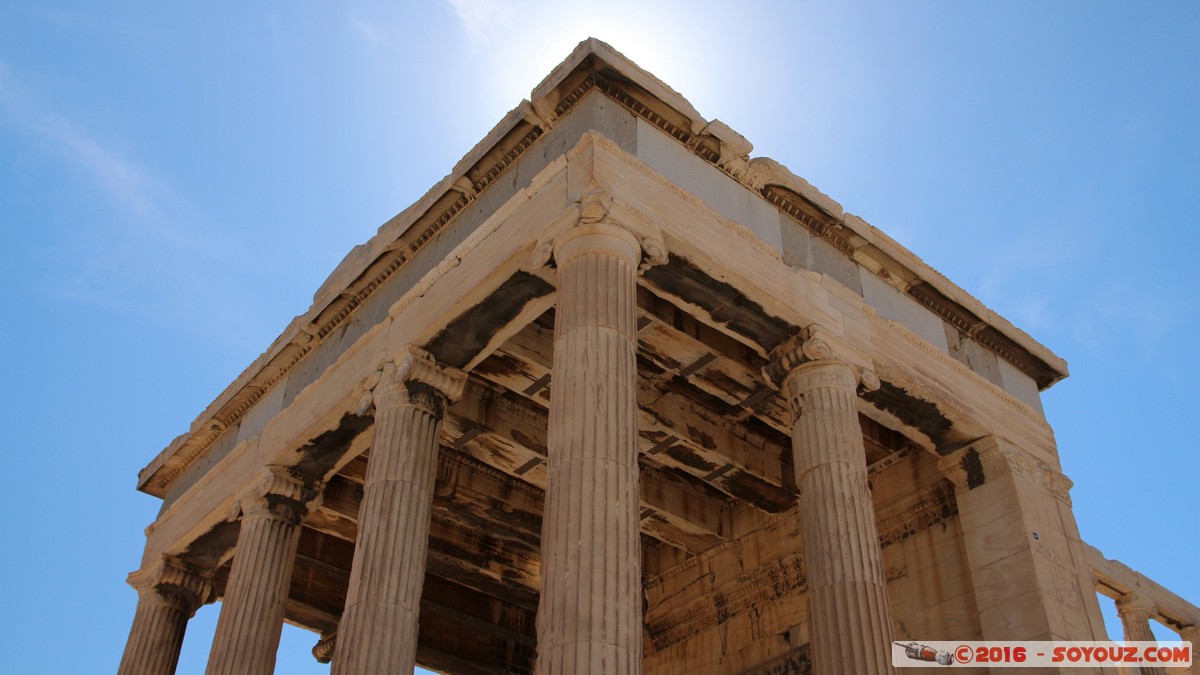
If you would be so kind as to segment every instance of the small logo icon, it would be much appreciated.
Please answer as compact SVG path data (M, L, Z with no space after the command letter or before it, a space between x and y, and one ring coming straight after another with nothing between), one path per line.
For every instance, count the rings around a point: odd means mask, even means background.
M906 656L911 659L925 662L936 663L944 666L948 666L954 664L954 657L950 652L936 649L932 647L912 642L905 644L897 641L895 644L904 648Z

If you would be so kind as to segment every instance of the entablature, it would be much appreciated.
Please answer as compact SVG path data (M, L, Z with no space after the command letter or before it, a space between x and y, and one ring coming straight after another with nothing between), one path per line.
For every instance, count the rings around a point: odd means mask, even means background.
M764 357L778 340L813 322L856 333L859 346L869 351L893 350L881 370L886 386L863 409L879 421L900 428L924 448L962 442L994 425L984 420L976 431L973 412L999 399L1005 409L1024 415L1027 406L999 387L988 388L970 369L925 344L904 325L879 319L870 304L828 276L784 267L779 250L742 224L717 215L701 201L656 172L621 145L595 132L585 131L573 157L542 158L540 173L506 199L492 188L499 177L593 94L603 93L642 122L675 139L682 146L869 270L1011 363L1043 387L1066 374L1066 364L932 270L911 253L769 158L749 159L750 143L721 122L704 120L684 98L601 42L588 40L513 111L420 200L383 226L372 240L354 249L317 292L311 309L291 322L280 338L220 395L191 426L140 473L139 488L159 496L224 434L233 433L244 416L322 346L333 352L332 337L403 270L417 266L407 293L391 305L387 315L328 360L320 379L350 363L380 358L398 316L478 246L504 219L549 185L569 161L603 177L606 162L630 166L690 204L684 212L700 212L722 243L694 248L692 224L653 205L635 184L609 188L616 211L630 217L669 220L668 248L681 254L646 273L642 286ZM514 273L501 282L521 287L509 304L527 322L548 307L554 292L537 273L526 272L507 252L473 264L508 266ZM438 260L429 246L486 193L497 210L473 231L459 235L462 244ZM737 273L713 251L746 249L745 263L758 268ZM468 292L440 311L456 317L489 295ZM1035 417L1026 434L1048 453L1046 425ZM298 385L279 410L302 403L297 409L317 413ZM511 335L502 332L487 337L474 355L485 355ZM725 317L726 303L751 299L756 308ZM265 427L255 438L279 449L280 438ZM563 186L568 208L579 195L572 194L575 169ZM337 406L320 405L322 412L300 426L306 430ZM953 382L930 383L942 369L954 373ZM936 412L911 400L946 400ZM455 364L456 358L438 355L449 364L469 369L480 359ZM954 435L941 438L950 419L960 420ZM963 394L956 385L982 388L986 394ZM563 204L544 207L562 214ZM903 348L884 347L900 338ZM290 442L304 439L293 431Z
M675 469L735 500L749 500L769 514L790 504L785 436L788 421L762 371L771 350L816 322L873 363L883 385L860 404L866 416L904 436L915 446L944 453L995 429L1049 462L1056 463L1052 435L1040 416L1012 396L898 324L880 318L860 296L846 293L824 276L785 265L773 249L600 134L590 132L483 223L389 308L386 318L365 332L271 419L255 437L236 446L165 510L149 537L148 554L182 554L197 539L219 529L227 501L244 486L237 483L262 465L307 463L316 438L342 438L340 447L324 450L329 457L353 457L364 395L382 366L407 345L419 345L448 366L487 373L492 357L508 358L529 381L495 383L535 396L549 374L549 333L533 325L554 303L553 275L530 272L535 249L546 232L579 215L584 190L604 189L609 205L605 218L652 223L661 230L669 258L641 276L639 333L646 330L643 411L643 451L653 464ZM719 515L706 518L708 532L672 518L670 510L650 499L646 517L658 515L665 538L689 548L719 535ZM448 429L464 436L478 426L451 410ZM680 431L708 417L711 428L696 443ZM535 450L509 469L520 477L540 458ZM328 461L306 472L320 481L340 466ZM696 359L672 362L680 346ZM689 399L711 400L708 414ZM897 446L870 460L883 461Z

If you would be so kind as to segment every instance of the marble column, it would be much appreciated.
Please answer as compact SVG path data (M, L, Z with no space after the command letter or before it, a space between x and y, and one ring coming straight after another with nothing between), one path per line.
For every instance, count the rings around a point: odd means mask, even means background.
M1118 614L1122 622L1125 641L1157 642L1149 622L1156 612L1153 602L1148 598L1138 593L1130 593L1121 597L1116 603ZM1165 669L1159 666L1141 665L1138 671L1143 675L1165 675Z
M537 672L543 674L601 673L619 675L642 672L642 595L640 551L638 437L636 395L636 288L644 250L650 263L664 261L666 251L656 233L632 231L603 218L603 208L592 210L585 196L582 222L556 235L540 249L544 263L552 250L558 273L551 398L548 425L548 478L542 534L542 587L537 618L538 646Z
M346 604L338 630L332 668L333 675L365 675L377 673L411 673L415 665L421 595L423 588L442 418L447 404L461 396L466 378L463 372L437 365L431 355L412 347L386 367L374 394L376 410L374 432L359 515L358 531Z
M206 675L269 675L273 673L303 516L319 502L321 484L307 479L284 467L268 467L256 487L240 500L241 524L231 571L225 592L206 671Z
M775 351L768 373L779 384L793 416L792 440L796 485L798 491L801 540L807 571L809 617L814 674L823 675L837 673L873 674L894 672L890 665L892 623L872 499L868 485L866 457L856 403L858 388L877 389L879 382L865 357L854 355L823 329L813 326Z
M129 574L128 582L138 591L139 597L132 627L117 675L170 675L175 672L188 620L202 604L210 600L212 593L212 576L192 569L180 560L165 555L154 566Z

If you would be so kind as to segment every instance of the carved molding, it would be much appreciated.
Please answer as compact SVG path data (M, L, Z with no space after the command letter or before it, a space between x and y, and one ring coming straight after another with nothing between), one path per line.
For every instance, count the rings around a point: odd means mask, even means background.
M1069 507L1073 504L1069 493L1074 484L1066 475L1047 465L1042 465L1042 478L1046 491L1052 496Z
M964 491L985 483L999 476L1012 475L1039 487L1048 495L1070 507L1071 503L1069 492L1074 485L1070 479L1055 468L1038 460L1007 442L994 436L987 436L937 461L939 468L946 477L951 480L959 491Z
M878 518L877 524L881 549L887 547L958 515L958 509L954 487L949 481L943 481L918 493L904 502L894 511Z
M758 664L743 672L743 675L809 675L812 671L812 665L811 650L809 644L803 644L781 655Z
M170 601L176 602L179 608L191 615L202 605L215 600L213 576L210 571L199 569L174 556L165 555L152 565L129 574L126 581L140 593L152 590L156 591Z
M661 618L646 620L646 630L655 649L660 650L699 634L709 627L722 623L730 616L753 606L769 603L788 594L797 593L806 586L806 570L803 558L798 554L784 559L766 563L735 581L714 590Z

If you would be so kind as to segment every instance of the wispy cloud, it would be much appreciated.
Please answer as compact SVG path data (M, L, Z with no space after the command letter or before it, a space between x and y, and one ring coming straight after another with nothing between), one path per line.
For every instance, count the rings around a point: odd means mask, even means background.
M1098 354L1119 352L1129 356L1149 359L1154 357L1177 323L1186 319L1188 304L1145 288L1110 282L1097 287L1075 307L1069 308L1071 320L1071 337L1092 352Z
M95 182L115 201L120 203L139 216L148 217L155 215L155 198L151 193L157 189L147 174L110 148L106 148L86 129L56 113L46 113L32 128L55 143L58 149L74 164L86 171Z
M516 9L506 0L446 0L462 22L467 33L474 39L484 38L488 33L506 28L513 23L516 17Z
M1002 242L995 242L985 255L980 255L980 298L1035 337L1043 336L1059 342L1057 349L1070 342L1096 357L1120 350L1130 357L1146 360L1154 359L1171 334L1195 312L1185 294L1158 279L1096 273L1096 268L1110 265L1111 252L1097 248L1102 245L1080 225L1059 221L1052 227L1040 227L1007 232Z
M231 254L204 235L196 225L204 220L176 190L143 163L119 141L99 132L47 103L12 67L0 60L0 127L28 140L30 155L51 159L50 169L66 188L72 199L59 205L69 215L66 221L31 223L27 230L43 240L35 243L53 259L44 261L44 269L56 269L54 276L36 282L36 289L57 298L123 311L183 316L172 309L204 295L194 269L225 263ZM75 222L75 210L89 213L86 221Z
M385 32L380 25L372 21L353 15L349 17L350 26L362 37L365 42L372 44L379 44L385 41Z

